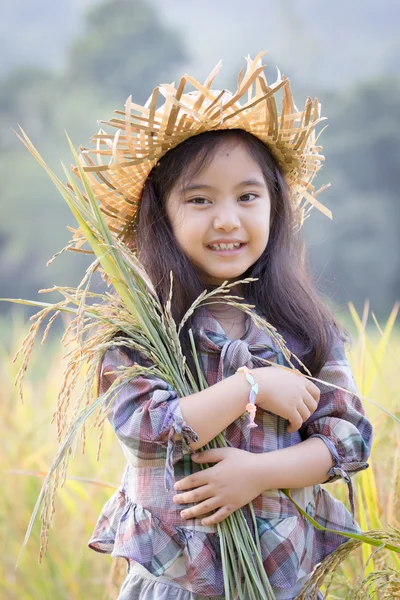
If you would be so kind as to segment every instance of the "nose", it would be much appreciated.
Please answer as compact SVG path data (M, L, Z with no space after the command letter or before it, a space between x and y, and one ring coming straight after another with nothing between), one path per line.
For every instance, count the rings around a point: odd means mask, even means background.
M222 207L219 207L217 212L214 217L214 221L213 225L215 230L220 231L230 232L240 227L240 221L239 216L235 210L232 206L226 206Z

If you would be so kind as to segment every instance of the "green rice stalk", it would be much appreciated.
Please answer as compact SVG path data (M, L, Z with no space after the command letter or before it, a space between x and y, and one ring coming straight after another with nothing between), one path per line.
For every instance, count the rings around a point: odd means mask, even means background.
M383 531L382 533L382 537L379 537L379 533L377 531L373 537L363 533L361 534L347 532L343 532L335 529L327 528L321 525L296 503L291 496L289 490L282 490L285 494L292 502L303 517L318 530L334 533L359 542L368 544L372 546L379 547L382 545L388 550L390 550L400 555L400 545L395 545L390 542L392 538L388 536L387 532Z
M254 544L253 539L242 511L238 510L224 520L225 527L220 523L217 524L217 528L220 539L224 539L224 550L229 543L230 548L236 547L239 554L238 559L239 564L245 563L244 575L245 579L245 590L242 590L241 585L237 571L234 564L232 569L234 573L237 593L241 599L247 589L248 596L243 596L244 600L247 598L251 599L254 594L253 587L262 592L267 592L272 599L274 597L273 592L265 572L261 558L260 545L257 527L255 521L255 534L257 541L257 548ZM208 386L200 366L194 340L193 332L190 328L189 335L192 351L192 355L194 360L199 381L200 389L204 389ZM215 440L205 446L204 449L208 449L212 447L218 447L218 442L221 447L228 446L221 433ZM231 566L230 561L223 563L227 566L224 570L224 582L225 580L225 571L231 571ZM230 600L230 586L225 586L225 593L227 600ZM254 564L251 558L253 554L259 559L256 563L257 570L254 568ZM210 465L205 464L201 464L202 469L209 468ZM252 503L249 504L250 511L254 514ZM240 536L236 534L240 530Z

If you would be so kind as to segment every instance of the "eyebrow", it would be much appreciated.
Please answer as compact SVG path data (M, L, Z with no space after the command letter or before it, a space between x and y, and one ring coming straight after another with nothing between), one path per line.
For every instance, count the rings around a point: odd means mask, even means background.
M236 188L250 186L255 186L262 187L266 188L266 184L258 179L249 179L241 182L237 184ZM204 189L213 189L213 186L197 183L196 182L184 187L183 191L199 190Z

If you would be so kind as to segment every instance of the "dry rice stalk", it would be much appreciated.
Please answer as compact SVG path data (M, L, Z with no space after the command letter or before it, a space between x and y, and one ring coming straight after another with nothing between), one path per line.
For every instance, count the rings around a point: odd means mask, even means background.
M96 460L99 461L100 459L100 455L102 442L104 434L104 429L105 419L104 417L98 425L99 429L98 449L97 447Z
M85 254L89 254L94 255L93 251L89 250L84 250L79 248L79 244L85 241L85 238L77 236L76 240L70 240L66 246L52 256L52 258L47 261L46 266L50 266L55 259L60 255L66 251L70 251Z
M348 600L363 600L367 597L373 599L377 597L382 600L386 599L391 600L395 598L400 598L400 575L398 571L390 567L386 567L386 568L374 571L364 578L356 589L350 592L348 596Z
M33 315L30 320L33 321L28 333L24 339L20 348L15 355L13 359L13 364L17 360L20 354L22 354L22 363L18 371L15 383L18 390L18 394L22 402L23 398L22 384L25 372L26 372L30 357L36 337L42 324L51 312L58 309L59 305L55 305L50 308L46 308Z
M57 317L60 313L59 309L58 311L55 312L49 320L45 330L41 341L41 345L43 345L47 338L51 327Z
M39 496L32 514L18 562L29 538L35 520L41 505L43 504L40 516L42 525L41 530L39 560L41 561L47 550L48 538L48 531L52 523L53 517L55 510L55 499L58 488L64 484L66 478L69 460L72 455L78 439L78 435L83 425L91 414L97 410L101 410L103 406L107 404L118 388L126 381L124 376L120 376L115 381L107 392L90 404L86 409L82 409L76 418L74 422L70 423L57 452L56 456L46 476ZM140 371L140 366L137 368L136 377Z
M104 593L103 600L116 600L119 594L120 589L123 581L126 575L127 565L126 560L122 558L118 558L113 560L112 564L106 584Z
M332 584L334 577L339 565L349 556L352 551L361 546L362 542L354 539L346 542L341 545L321 562L314 571L312 576L301 589L296 600L316 600L319 588L324 584L329 588ZM374 579L382 576L387 577L390 570L391 584L393 589L397 588L400 584L400 574L393 569L388 568L381 571L372 573L362 581L359 587L351 591L347 598L349 600L361 600L365 598L365 587L371 584ZM377 530L365 532L365 536L382 543L373 551L372 555L385 549L385 544L390 544L394 546L400 547L400 530L391 527L389 531L381 530ZM386 598L394 598L397 596L386 596Z

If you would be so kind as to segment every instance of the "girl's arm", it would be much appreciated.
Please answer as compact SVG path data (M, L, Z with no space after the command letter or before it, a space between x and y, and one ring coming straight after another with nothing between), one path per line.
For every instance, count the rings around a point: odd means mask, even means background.
M345 352L343 343L340 339L336 339L327 361L318 376L321 381L335 385L343 390L331 387L323 383L318 384L321 393L317 409L304 423L299 431L304 441L295 446L261 455L260 466L264 462L267 469L265 476L266 489L275 488L300 488L319 483L325 483L341 478L350 484L350 476L359 471L367 468L372 442L372 426L366 416Z
M326 362L318 376L318 380L338 386L334 388L323 383L318 383L320 390L320 398L317 409L304 423L299 431L303 439L301 443L293 447L271 452L257 457L259 467L257 471L262 478L265 489L278 488L300 488L321 483L327 483L341 478L348 484L351 509L354 514L354 496L351 478L355 473L367 468L372 442L372 426L367 418L351 371L342 340L336 338Z
M343 478L349 487L351 508L354 516L354 504L351 475L366 468L372 442L372 427L366 416L354 382L342 342L337 339L318 378L349 391L339 390L320 383L321 394L317 409L305 422L300 429L303 441L292 447L256 454L232 448L208 450L193 458L196 463L219 463L212 467L186 477L176 484L176 489L183 492L175 498L178 504L199 503L187 510L187 518L199 517L217 509L216 513L206 519L206 524L214 524L221 521L232 511L245 505L267 489L302 488Z
M371 425L365 416L361 401L355 394L344 392L323 386L320 406L302 427L303 437L308 431L309 437L294 446L264 453L252 453L230 447L203 451L193 460L197 463L218 463L207 469L189 475L175 484L175 489L180 492L173 499L178 504L197 503L186 509L184 518L205 517L204 524L217 524L233 511L244 506L267 489L304 488L343 477L349 487L351 508L354 517L354 500L350 475L366 468L372 440ZM350 390L355 388L344 352L343 347L339 345L320 374L325 380ZM208 514L215 509L215 514Z
M194 451L206 444L244 413L248 400L250 387L242 374L236 374L202 391L185 397L178 398L177 393L165 382L155 376L137 377L123 385L115 395L110 412L110 420L120 439L128 446L133 446L135 439L150 442L165 442L171 434L171 427L176 431L173 435L175 440L186 432L190 434L186 438ZM118 346L107 351L104 356L100 375L100 394L105 393L118 376L117 368L122 365L127 366L133 365L133 360ZM160 417L156 418L155 409L164 409L166 415L161 417L162 410L158 410ZM140 359L140 364L147 364L144 360ZM187 425L188 420L191 426Z
M354 497L351 476L357 472L368 468L368 460L371 450L373 433L371 424L367 417L355 383L342 341L338 337L331 349L328 359L317 378L334 385L344 390L337 389L323 384L318 384L321 392L318 408L299 430L303 439L312 440L318 438L324 443L331 454L333 463L326 476L324 483L342 479L348 484L351 507L354 511Z
M166 382L155 376L138 376L118 387L110 398L109 420L129 459L129 453L135 462L161 458L156 446L163 447L167 450L165 479L166 489L171 489L173 477L173 467L184 455L192 453L213 438L244 413L249 393L249 386L244 377L238 374L223 381L197 394L179 399L177 393ZM102 361L99 382L99 393L104 395L119 375L118 368L122 366L132 366L134 362L150 366L149 362L137 353L115 346L106 351ZM190 425L185 421L188 413L190 417Z
M176 504L180 504L184 510L182 518L203 518L203 524L215 524L221 521L232 512L246 505L266 490L287 488L291 489L312 486L325 481L329 470L333 463L332 455L322 440L314 437L291 447L265 453L252 453L231 447L206 450L191 458L196 463L217 463L202 471L194 473L177 482L174 487L177 492L173 499ZM193 506L185 507L188 503L197 503ZM213 510L217 511L210 515Z
M244 413L249 396L250 387L243 373L238 373L202 391L179 399L177 393L166 382L155 376L138 376L121 384L110 399L109 420L118 438L133 456L134 460L159 457L156 445L166 447L166 487L170 489L173 477L173 465L184 456L204 446ZM316 407L318 402L312 395L317 388L303 377L277 368L267 367L257 370L257 380L261 386L258 396L264 408L288 419L293 430L297 430ZM119 375L118 366L131 366L135 361L147 365L146 361L136 353L115 346L105 353L100 374L100 394L105 393Z
M372 427L367 417L345 353L343 342L337 339L323 368L318 376L319 379L343 389L333 388L323 383L319 384L321 394L317 410L304 424L299 431L303 438L318 437L325 443L332 455L334 462L330 475L331 480L348 475L368 467L367 460L370 454L372 442Z
M262 490L272 489L301 488L312 486L326 482L328 473L334 464L332 455L325 443L320 439L315 437L306 440L294 446L269 452L254 455L258 465L257 472L259 476Z
M179 401L184 418L198 432L198 441L190 445L196 450L202 447L243 414L249 397L250 387L243 373L238 373L197 394L182 398ZM258 393L255 401L258 406L289 421L287 431L291 433L298 430L316 409L320 394L319 389L310 381L297 372L273 366L257 368L252 372L258 386Z

